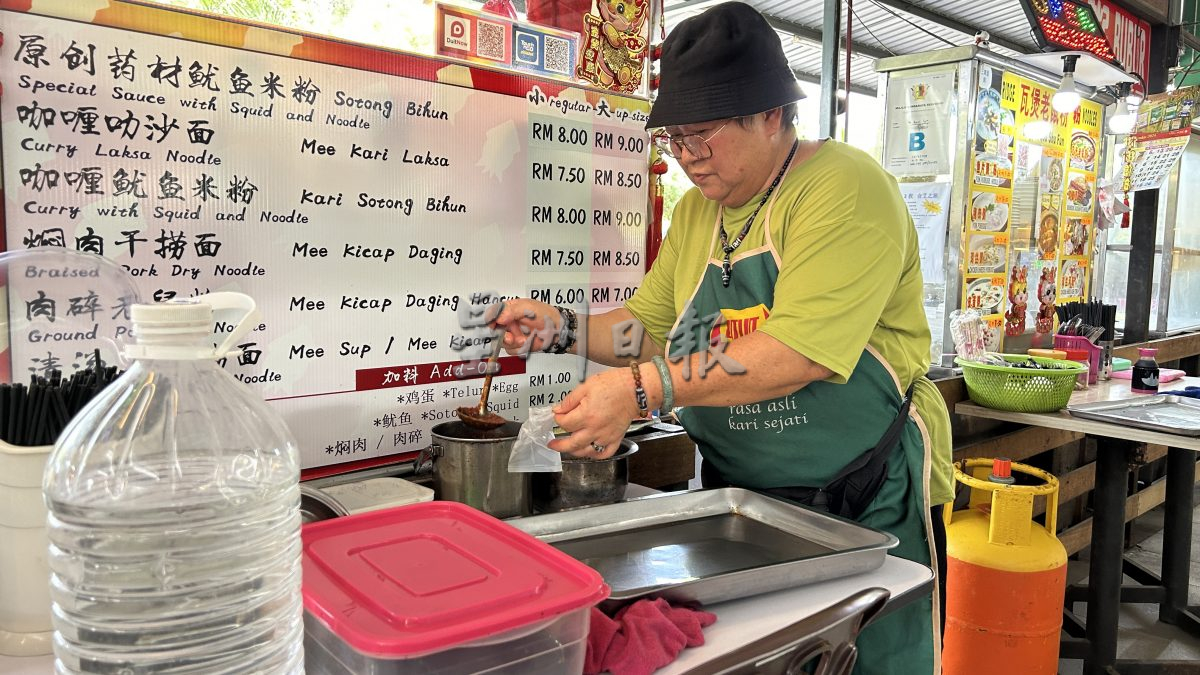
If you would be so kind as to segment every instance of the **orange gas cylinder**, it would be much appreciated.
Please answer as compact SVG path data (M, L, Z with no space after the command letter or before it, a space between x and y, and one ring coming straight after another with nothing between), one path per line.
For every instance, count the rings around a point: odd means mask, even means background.
M946 619L942 665L944 675L1054 675L1057 671L1066 577L1067 552L1055 536L1059 481L1053 476L1036 468L1003 460L968 459L962 465L972 476L955 467L956 480L971 488L970 508L962 512L945 511L947 536ZM1047 503L1044 529L1032 520L1034 496L1045 495ZM1027 486L1012 484L1011 470L1042 479L1043 485Z

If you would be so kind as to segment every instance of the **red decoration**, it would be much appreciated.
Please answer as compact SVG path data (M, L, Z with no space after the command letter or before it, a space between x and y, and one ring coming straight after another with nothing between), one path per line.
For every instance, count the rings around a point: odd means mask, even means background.
M517 20L518 16L514 5L511 0L487 0L481 8L486 12L506 17L513 20Z

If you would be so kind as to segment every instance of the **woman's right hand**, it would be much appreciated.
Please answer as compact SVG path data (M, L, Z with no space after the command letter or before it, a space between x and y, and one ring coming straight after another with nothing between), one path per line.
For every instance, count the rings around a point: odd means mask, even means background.
M508 354L522 354L544 351L548 345L557 341L559 336L558 329L564 322L558 309L547 303L525 298L505 300L504 308L492 323L496 327L504 330L503 346Z

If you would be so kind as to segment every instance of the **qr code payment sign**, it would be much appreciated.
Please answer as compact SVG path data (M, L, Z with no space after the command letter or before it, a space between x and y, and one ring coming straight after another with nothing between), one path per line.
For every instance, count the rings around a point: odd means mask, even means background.
M477 22L477 43L476 54L480 57L494 60L508 62L507 42L508 38L508 29L505 25L482 21Z
M571 74L571 53L569 41L547 35L544 39L544 66L547 71L563 74Z
M469 22L465 18L447 14L444 19L444 25L443 40L445 48L460 50L469 52L471 48L471 34Z

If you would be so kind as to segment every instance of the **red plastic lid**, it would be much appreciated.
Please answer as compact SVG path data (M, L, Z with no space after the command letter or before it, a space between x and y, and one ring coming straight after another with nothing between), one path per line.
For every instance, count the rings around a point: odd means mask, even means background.
M1077 361L1088 361L1090 357L1089 353L1085 350L1076 350L1068 349L1063 351L1066 351L1066 360Z
M1145 357L1153 357L1157 355L1158 349L1154 348L1138 348L1139 355Z
M590 606L606 598L610 592L598 572L537 539L469 506L440 500L307 524L302 529L304 607L354 649L366 654L396 658L414 657L436 652Z
M992 475L997 478L1007 478L1011 477L1011 460L1003 458L995 458L993 461Z

